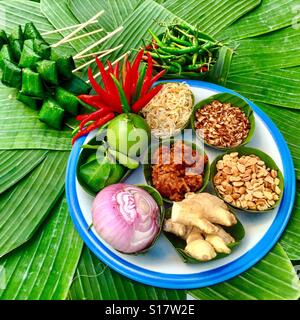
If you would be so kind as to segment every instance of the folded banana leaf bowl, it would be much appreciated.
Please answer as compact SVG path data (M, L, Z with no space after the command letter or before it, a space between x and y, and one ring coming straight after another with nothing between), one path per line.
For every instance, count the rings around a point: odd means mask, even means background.
M231 254L221 254L211 261L203 262L195 261L184 252L184 242L176 237L161 231L155 242L147 251L140 254L124 254L114 249L98 235L92 223L92 207L96 192L90 192L79 174L80 170L85 163L92 166L95 149L83 147L88 144L92 145L101 144L95 140L95 131L78 139L74 145L69 161L66 179L66 192L70 212L75 225L83 240L96 256L110 267L128 278L153 286L178 289L197 288L217 284L240 274L252 266L264 257L276 243L284 230L290 217L293 205L295 193L295 181L294 168L289 150L280 132L272 122L256 105L232 91L221 86L196 80L178 79L168 81L177 82L184 82L189 85L195 98L195 105L194 109L209 103L210 99L229 97L244 111L249 120L250 131L248 136L240 148L218 149L204 143L198 136L195 142L195 131L191 130L184 135L184 140L195 149L203 151L208 157L209 161L204 171L203 187L199 190L200 194L206 192L216 195L224 200L214 182L214 177L217 173L217 165L224 155L229 155L235 152L240 152L240 156L245 155L255 155L264 161L269 171L276 170L279 180L280 195L273 205L262 211L248 210L235 206L227 202L228 207L231 212L235 213L238 221L237 225L232 229L236 242L231 248ZM160 209L160 229L164 218L170 218L172 214L172 202L165 201L153 187L151 180L151 165L140 165L135 169L120 169L115 171L112 178L108 173L106 180L101 182L99 188L118 180L131 185L141 186L149 185L144 189L153 195ZM97 168L102 172L108 168ZM173 139L180 138L181 133ZM190 127L193 127L193 116ZM84 175L88 175L89 167Z

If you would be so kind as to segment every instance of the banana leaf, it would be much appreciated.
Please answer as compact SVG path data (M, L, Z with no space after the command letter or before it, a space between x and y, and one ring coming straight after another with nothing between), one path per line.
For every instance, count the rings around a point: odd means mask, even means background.
M299 297L298 280L282 248L277 246L276 255L272 252L256 266L250 279L247 272L245 280L243 275L223 284L217 287L201 289L201 295L192 293L194 297L215 299L226 298L237 299L241 297L245 299L261 299L274 298L291 299ZM274 68L300 65L299 44L299 29L287 28L259 37L235 42L237 49L231 67L229 79L238 74L247 73L264 69L272 75ZM80 278L75 278L69 297L77 299L127 297L130 293L137 299L152 297L156 299L161 297L154 288L140 285L140 291L131 290L135 283L115 273L107 269L97 277L97 266L102 263L93 256L93 261L87 260L84 264L80 264L77 271ZM12 105L11 117L20 116L16 110L22 108L19 102L16 108L15 102L8 101L11 94L14 98L14 90L8 89L0 100L1 108L6 116L2 116L2 126L0 132L0 150L6 146L16 148L29 147L51 149L59 148L62 150L70 146L70 140L63 131L56 138L50 132L50 144L47 132L37 124L33 124L33 113L21 115L22 121L13 126L7 126L8 107ZM150 0L142 2L138 8L123 21L124 29L122 33L105 43L103 47L108 48L121 44L126 46L108 57L113 60L129 49L136 48L142 45L141 37L149 40L146 30L150 26L156 32L159 28L153 18L160 20L171 20L177 17L158 4L166 2L160 0L156 3ZM5 19L0 19L0 28L10 31L15 26L32 20L42 32L55 29L47 18L40 12L40 4L32 1L18 0L0 1L0 10L6 12ZM268 113L280 128L288 141L295 161L297 173L299 173L299 142L297 138L297 118L299 112L263 104L263 109ZM48 1L50 8L44 5L43 11L57 28L79 23L69 11L73 1L53 1ZM298 228L297 224L298 220L296 215L287 229L289 237L285 239L285 247L290 257L298 258L298 254L291 244L297 245L297 239L293 233ZM282 26L289 20L278 11L270 16L270 20L274 19L273 28L277 29L278 24ZM111 0L109 2L116 12L121 12L122 1ZM253 29L247 30L254 34L259 34L267 31L264 27L256 25ZM61 39L61 34L54 34L46 37L46 41L53 43ZM224 29L222 21L215 26L215 31L218 36L223 36ZM61 46L72 53L74 46L79 52L80 48L76 41L68 45ZM239 19L232 26L232 30L240 23L246 25L244 21L249 17L252 24L251 11L243 19ZM292 101L292 95L295 87L287 86L286 91L287 101ZM83 13L92 17L97 13L97 9L90 8ZM169 293L162 295L167 298L174 298L175 291L161 291ZM100 26L96 24L82 31L94 30ZM239 8L248 6L246 1L240 1ZM269 287L272 281L282 292L277 293L277 288ZM256 92L257 88L249 88L249 95ZM92 43L96 40L94 35L87 40ZM96 271L89 273L84 271L86 267ZM214 12L216 0L209 8ZM185 19L188 21L193 12L191 10ZM239 85L237 80L231 87L234 89ZM228 21L223 16L224 24L228 27ZM276 278L269 277L272 272L276 274ZM229 16L240 15L232 11ZM231 1L227 0L223 3L224 7ZM281 82L277 88L280 93ZM188 5L183 11L189 11ZM280 106L282 102L278 103L271 103ZM262 266L263 271L256 271ZM93 278L84 277L91 274ZM119 283L127 282L125 286ZM262 6L268 2L264 0ZM246 34L241 32L242 38ZM295 213L299 212L296 206ZM188 3L194 5L194 1ZM29 132L33 132L33 137Z
M282 107L293 109L300 109L299 101L300 97L300 67L295 67L294 68L280 69L272 69L241 74L231 74L227 79L226 86L235 90L249 99L258 101Z
M229 47L236 47L236 53L233 57L229 75L238 74L242 74L278 68L283 68L296 66L300 66L300 28L288 27L275 32L253 38L245 39L238 41L229 43Z
M72 300L184 300L186 296L185 292L181 290L169 290L152 287L132 281L122 276L109 268L99 260L96 256L91 253L89 249L85 247L84 249L70 289L68 297Z
M296 300L300 298L300 283L297 275L283 248L278 243L266 257L253 267L239 276L220 284L214 286L188 291L188 294L192 295L195 298L203 300Z
M0 198L0 227L1 231L0 236L0 257L1 257L20 246L31 238L39 226L51 210L57 200L63 192L64 184L66 163L68 158L68 152L49 152L45 160L23 180L12 188L6 191Z
M48 152L45 150L14 150L10 151L6 150L4 151L0 151L0 195L11 187L18 183L24 177L38 166L45 158Z
M70 10L68 6L69 0L59 0L61 1L53 0L41 0L40 5L40 9L43 15L48 19L55 29L59 29L70 26L75 25L81 23L76 17ZM101 32L98 36L93 35L70 42L69 44L77 53L84 49L88 46L92 44L102 36L105 34ZM80 36L87 32L95 30L90 27L85 27L81 32L76 34L76 36ZM70 30L66 30L59 33L63 36L70 34ZM98 13L94 11L95 12L87 12L90 13L89 19ZM95 53L97 50L95 48ZM87 20L83 21L86 22Z
M299 247L300 239L300 184L298 181L297 186L296 201L292 215L288 225L280 241L280 243L284 249L290 259L294 261L300 260L300 245Z
M286 140L292 155L294 163L296 174L297 179L300 180L300 152L299 143L300 129L299 127L300 115L299 111L293 110L284 109L259 102L256 103L276 124Z
M260 4L261 0L190 0L168 0L162 4L167 9L189 23L199 27L203 31L208 33L214 35L225 29L235 21Z
M300 19L299 16L299 0L263 0L260 5L247 15L243 17L233 25L223 31L218 35L222 38L227 39L227 38L234 39L242 39L251 37L276 31L277 30L298 23Z
M9 149L35 149L58 150L66 151L71 149L71 134L70 130L58 131L50 128L38 120L38 112L32 110L20 102L16 100L16 90L0 86L0 103L1 107L0 118L1 123L0 136L0 150Z
M105 12L100 18L98 24L93 25L94 29L104 28L108 33L119 27L141 2L140 0L124 0L120 1L116 0L104 0L98 1L88 0L84 1L78 0L70 0L68 4L69 9L78 20L83 23L91 18L92 14L105 10Z
M0 260L0 264L4 268L7 281L5 284L5 289L0 288L0 299L3 300L11 299L16 300L34 300L38 299L45 300L49 300L66 299L72 280L82 249L82 241L76 231L69 215L67 205L65 199L59 201L51 212L50 218L46 220L42 227L38 230L33 238L28 243L9 254Z

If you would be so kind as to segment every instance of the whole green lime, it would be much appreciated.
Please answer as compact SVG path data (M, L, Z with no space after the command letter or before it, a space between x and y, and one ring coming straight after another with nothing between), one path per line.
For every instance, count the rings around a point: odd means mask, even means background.
M142 154L148 147L151 133L150 127L142 117L136 114L129 113L121 114L111 121L107 129L107 141L110 147L111 148L131 158L135 158Z

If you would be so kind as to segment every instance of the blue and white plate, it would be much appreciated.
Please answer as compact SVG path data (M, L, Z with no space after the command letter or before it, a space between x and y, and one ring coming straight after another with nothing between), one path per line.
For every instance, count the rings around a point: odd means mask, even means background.
M225 281L242 273L262 259L272 248L276 244L285 228L290 217L293 206L295 194L295 174L292 159L287 145L278 129L266 115L254 104L248 101L253 109L256 119L256 128L253 140L247 145L260 149L272 157L282 171L285 179L285 186L283 198L279 207L272 211L260 214L252 214L238 211L238 217L245 229L246 235L239 246L227 257L209 262L196 264L185 264L180 258L163 234L151 250L143 255L128 255L122 254L113 249L98 236L93 228L89 229L92 221L91 209L93 198L84 191L76 179L76 166L81 150L81 146L92 138L93 134L78 140L74 146L68 164L66 179L66 195L71 216L78 231L85 243L97 257L114 270L129 278L152 286L175 289L188 289L209 286ZM228 92L233 93L232 91L220 86L200 81L188 80L184 81L190 86L195 96L195 103L217 93ZM126 181L131 184L145 184L142 168L138 168ZM210 148L205 148L211 162L220 153ZM172 80L178 82L183 80Z

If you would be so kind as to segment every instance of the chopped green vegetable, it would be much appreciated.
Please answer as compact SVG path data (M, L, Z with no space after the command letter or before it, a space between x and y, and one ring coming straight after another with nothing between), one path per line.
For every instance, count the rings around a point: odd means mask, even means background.
M0 30L0 50L2 49L3 45L8 44L8 38L6 32L4 30Z
M37 62L41 60L41 57L34 52L33 47L33 40L25 40L21 56L19 63L19 67L24 68L33 68Z
M51 55L51 48L48 44L43 41L36 39L34 39L33 42L33 49L38 55L42 57L42 59L49 60Z
M39 119L44 122L48 125L56 129L61 129L65 112L56 102L55 100L51 99L46 99L42 107L39 115Z
M56 65L56 63L55 61L43 60L36 63L36 67L37 71L40 75L42 79L51 85L53 85L57 86L59 83Z
M42 83L41 78L39 74L27 68L25 68L24 70L23 68L22 79L22 88L21 93L25 94L26 95L35 97L39 98L43 98L44 96L44 92Z
M88 94L91 90L91 87L84 81L80 78L76 76L73 76L72 79L62 84L63 88L72 93L76 95L84 94Z
M69 113L76 116L77 114L78 116L78 109L79 103L77 97L71 93L62 88L58 87L57 89L56 87L55 98L59 105Z
M57 65L57 69L60 76L65 80L71 80L73 76L73 72L72 72L75 68L75 63L72 56L70 55L66 55L61 53L56 50L52 50L51 53L51 60L56 61Z
M39 108L39 104L41 100L39 100L29 96L27 96L19 92L17 95L17 100L23 103L29 107L34 110L38 110Z
M120 164L116 163L111 165L110 175L106 182L106 186L114 184L120 182L120 181L124 176L126 172L127 169L123 166Z
M10 48L9 45L5 44L2 48L0 52L0 67L2 70L3 66L3 62L5 59L11 61L13 61L13 56Z
M10 43L10 47L12 52L14 61L17 63L20 61L21 56L23 47L23 43L22 40L14 40L14 41Z
M109 179L112 165L108 160L106 157L102 160L100 158L100 164L97 159L89 162L85 164L80 167L80 176L84 183L94 192L98 192L106 186L106 181Z
M27 39L36 39L40 40L44 42L44 40L40 33L32 22L29 22L25 24L24 33L24 38Z
M2 71L3 69L2 78L2 83L7 86L19 89L21 88L22 78L22 70L12 62L8 60L4 59L2 63L3 63L3 66Z

